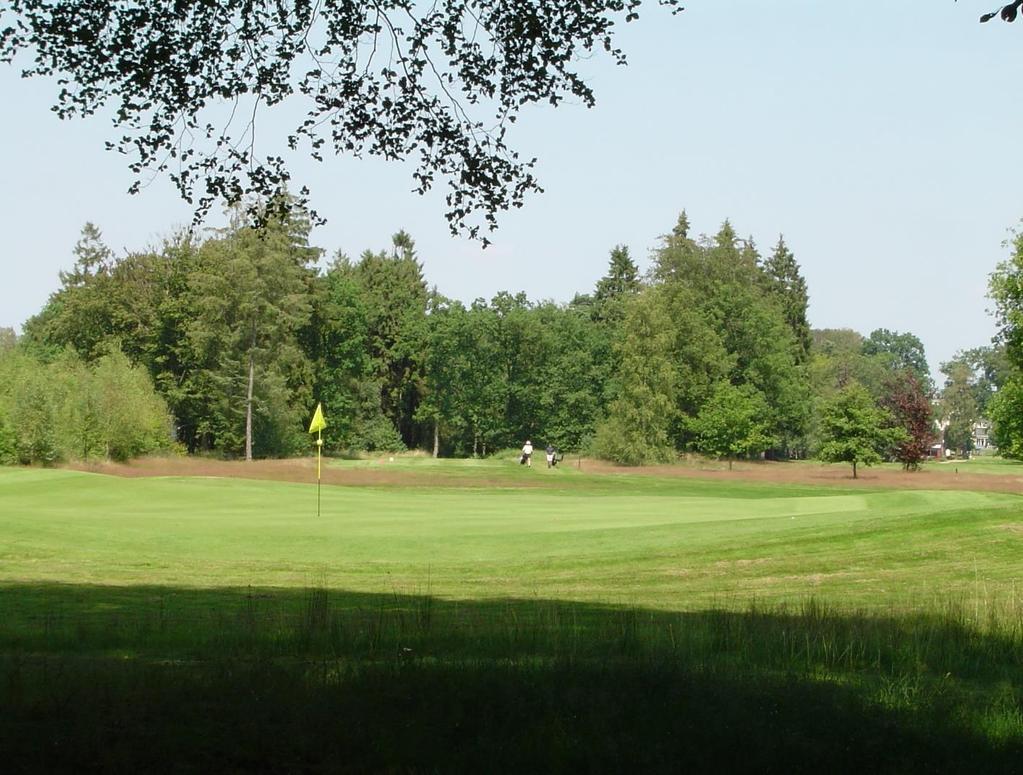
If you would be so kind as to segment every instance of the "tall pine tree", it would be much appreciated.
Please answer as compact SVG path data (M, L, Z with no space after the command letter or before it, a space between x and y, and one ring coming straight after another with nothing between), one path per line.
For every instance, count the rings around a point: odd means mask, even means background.
M673 423L674 405L675 372L671 358L672 330L669 319L654 290L650 289L636 297L628 306L624 326L624 339L619 343L621 366L618 394L610 406L607 418L597 429L595 447L597 454L627 466L670 461L675 456L669 433Z
M779 235L778 241L772 253L763 263L762 268L765 282L769 291L778 301L781 307L786 321L793 334L797 349L798 363L804 363L808 360L812 341L811 329L807 318L808 298L807 286L794 256L786 244L783 236Z
M411 237L402 230L392 237L391 253L366 251L354 268L354 275L362 290L367 315L369 352L381 385L380 406L407 446L414 446L418 442L417 425L414 417L419 401L418 388L421 366L418 348L421 341L429 294Z
M286 454L296 449L299 426L295 418L312 396L295 394L308 386L308 365L297 336L310 317L313 273L311 265L319 253L307 245L308 226L272 218L260 229L237 224L222 238L205 243L200 250L199 268L188 277L192 316L186 326L185 336L195 370L189 375L192 390L207 397L206 417L196 430L211 444L229 451L243 451L247 461L253 457L257 432L264 442L258 454Z
M637 293L640 288L639 271L637 266L630 256L627 246L618 244L611 252L607 274L598 281L594 294L593 313L594 320L619 323L624 314L624 304L627 298Z

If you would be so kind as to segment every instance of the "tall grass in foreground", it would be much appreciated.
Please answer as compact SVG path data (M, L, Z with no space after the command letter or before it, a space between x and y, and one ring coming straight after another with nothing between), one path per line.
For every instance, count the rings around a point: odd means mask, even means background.
M1023 750L1023 606L1014 599L973 607L950 602L923 614L882 616L840 612L813 598L793 607L751 605L745 609L674 613L546 600L444 601L425 594L368 595L328 591L126 589L54 587L0 590L0 603L30 600L29 606L8 607L0 628L1 747L23 769L262 769L619 771L623 769L767 771L1018 771Z

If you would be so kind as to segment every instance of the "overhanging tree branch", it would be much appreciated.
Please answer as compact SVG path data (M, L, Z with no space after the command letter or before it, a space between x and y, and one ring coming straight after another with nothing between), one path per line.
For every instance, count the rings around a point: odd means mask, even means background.
M1014 22L1019 15L1021 8L1023 8L1023 0L1015 0L1013 2L1006 4L991 12L986 13L982 15L979 20L980 23L986 23L999 16L1005 22L1010 23Z
M592 107L596 97L576 70L578 59L600 49L622 66L627 58L613 40L616 22L635 20L643 0L367 0L93 0L10 0L0 11L0 62L30 56L24 77L55 77L59 88L53 111L66 120L113 108L115 126L122 135L107 146L129 156L136 192L145 176L167 173L185 200L196 205L197 221L219 200L232 205L249 198L273 199L291 180L282 156L259 156L254 140L254 118L242 129L231 128L234 111L243 103L265 111L292 100L305 100L305 118L277 145L296 149L305 143L312 158L321 160L328 146L337 154L380 156L386 159L417 159L412 174L415 191L425 194L439 177L447 184L447 218L452 232L479 238L496 227L499 212L522 205L528 194L542 190L533 172L535 159L525 160L508 144L506 131L525 105L544 102L555 106L570 98ZM679 0L657 0L677 14Z
M1015 21L1019 15L1021 7L1023 9L1023 0L1014 0L1014 2L1004 5L1000 8L992 12L986 13L981 16L979 22L985 23L999 16L1004 22L1011 23Z

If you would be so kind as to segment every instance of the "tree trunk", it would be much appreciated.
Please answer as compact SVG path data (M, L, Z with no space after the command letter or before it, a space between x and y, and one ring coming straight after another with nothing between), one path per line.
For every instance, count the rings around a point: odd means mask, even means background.
M852 463L853 474L853 478L856 479L857 477L857 464L854 460Z
M728 460L728 467L729 471L731 471L733 467L733 461L730 457Z
M246 461L252 461L252 409L254 378L254 353L250 350L249 361L249 369L247 393L246 408L245 450L245 457Z
M439 458L439 423L435 418L434 429L433 452L433 458Z
M478 457L479 441L479 433L474 431L473 444L473 456L474 458Z

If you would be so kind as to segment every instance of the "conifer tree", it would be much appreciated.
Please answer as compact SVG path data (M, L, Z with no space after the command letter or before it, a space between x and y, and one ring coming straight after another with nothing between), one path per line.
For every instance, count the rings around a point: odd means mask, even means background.
M668 238L670 240L681 241L689 238L690 222L686 211L684 208L679 215L676 224L673 228L671 234Z
M624 323L624 338L619 346L621 362L618 396L609 407L607 419L598 427L595 442L597 455L625 465L638 465L668 461L675 456L669 433L673 418L674 369L670 359L671 335L670 322L651 289L633 299L628 306Z
M91 222L87 222L82 229L81 235L73 250L75 261L73 269L69 272L60 271L59 276L64 287L77 287L83 285L89 278L109 272L112 264L113 254L103 241L100 229Z
M762 264L766 284L768 289L780 303L787 324L792 331L797 346L798 362L805 363L808 359L812 342L811 329L807 318L808 298L807 286L794 256L786 244L783 236L779 235L778 241L771 255Z
M113 335L114 291L110 282L113 263L113 252L103 243L101 231L93 223L86 223L72 252L75 258L72 270L60 272L61 288L52 296L44 309L26 323L25 331L29 339L37 344L50 347L55 353L68 345L86 360L95 360L105 351L105 342Z
M595 320L617 322L623 317L623 305L626 299L640 290L639 268L631 258L627 246L618 245L611 251L607 274L598 281L594 294L593 315Z
M330 450L396 450L404 447L392 422L383 413L381 402L383 384L370 352L367 302L353 265L344 255L339 253L323 276L317 279L311 320L302 332L304 347L314 362L313 374L315 398L323 403L324 411L331 417L332 430L325 441Z
M680 214L671 232L661 237L662 247L655 252L652 273L654 279L660 282L683 279L691 274L694 264L702 254L695 242L689 236L690 224L687 213L684 209Z
M380 402L384 414L394 426L406 445L412 446L417 442L416 425L413 419L419 400L418 389L421 367L418 351L424 332L424 325L429 293L415 249L414 242L406 232L401 231L392 236L392 251L365 251L354 268L354 276L361 289L365 304L368 327L368 348L380 386Z
M206 242L200 250L197 268L187 276L191 315L185 326L184 353L189 362L189 390L195 397L208 396L200 410L203 418L196 430L214 446L231 451L243 450L246 460L252 459L257 432L267 443L259 454L289 453L298 443L299 424L294 420L308 400L307 381L300 376L309 368L297 338L311 315L312 262L319 253L307 244L308 226L274 218L258 229L237 223L223 238ZM296 400L296 389L304 388L302 400Z

